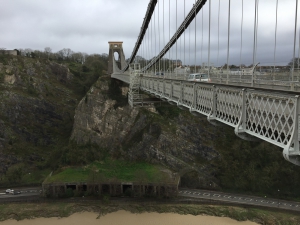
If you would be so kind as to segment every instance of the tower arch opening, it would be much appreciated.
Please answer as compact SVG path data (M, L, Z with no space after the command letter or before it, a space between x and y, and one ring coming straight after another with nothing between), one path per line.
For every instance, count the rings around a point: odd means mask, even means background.
M109 51L108 70L108 74L110 75L115 72L114 70L114 61L115 61L118 68L115 68L121 70L126 67L125 55L124 54L122 44L124 42L120 42L115 41L111 42L107 42L109 43Z

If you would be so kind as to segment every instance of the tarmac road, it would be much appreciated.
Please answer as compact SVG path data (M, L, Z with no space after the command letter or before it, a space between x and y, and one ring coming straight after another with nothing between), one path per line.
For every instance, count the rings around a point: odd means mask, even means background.
M178 196L186 198L195 199L205 199L209 201L222 201L224 202L241 204L266 207L276 208L296 211L300 211L300 202L289 201L277 199L274 199L266 197L261 197L245 195L229 193L197 189L190 189L180 188L179 191ZM41 191L41 187L23 187L19 188L11 188L21 193L13 195L4 193L6 189L0 189L0 204L2 199L7 202L10 198L13 202L15 198L25 198L38 197Z
M20 194L11 194L5 193L5 190L7 189L0 189L0 203L2 198L6 200L10 198L28 197L34 196L38 196L40 194L41 188L42 187L22 187L20 188L9 188L12 189L16 192L14 193L20 192Z
M226 193L213 191L196 189L179 189L178 197L179 196L189 198L196 198L205 199L211 201L222 201L226 202L233 203L253 205L276 208L291 210L300 211L300 202L287 201L283 200L275 199L264 197L251 196L235 194L231 193Z

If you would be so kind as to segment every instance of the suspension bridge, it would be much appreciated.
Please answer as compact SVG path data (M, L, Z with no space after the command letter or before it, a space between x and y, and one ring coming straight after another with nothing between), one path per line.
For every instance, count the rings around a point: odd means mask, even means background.
M123 50L122 42L113 41L109 42L109 53L108 72L112 78L117 79L129 84L128 102L133 107L143 106L153 103L145 98L145 94L151 95L161 100L187 109L193 114L206 116L209 122L213 124L222 123L233 127L236 135L246 140L260 139L283 148L283 158L296 165L300 165L300 152L299 148L300 134L300 100L299 96L300 84L299 62L300 36L298 31L298 0L278 0L274 1L260 0L247 1L241 0L197 0L193 1L163 0L150 0L139 34L130 58L126 60ZM197 74L206 74L208 82L197 82L187 79L190 73ZM231 65L236 65L234 71Z

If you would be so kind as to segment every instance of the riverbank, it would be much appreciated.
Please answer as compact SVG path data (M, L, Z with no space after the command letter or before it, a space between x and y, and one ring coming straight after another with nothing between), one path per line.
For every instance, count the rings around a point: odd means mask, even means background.
M70 215L79 215L84 212L88 213L92 213L91 219L95 219L95 215L102 220L113 213L126 211L128 213L133 213L132 218L136 218L140 214L145 216L140 218L142 222L150 213L159 213L148 217L153 219L171 213L173 216L165 216L171 218L179 216L177 221L179 221L180 215L188 215L190 220L196 216L210 216L212 220L207 224L213 224L213 218L216 218L219 223L216 224L225 224L226 220L225 219L231 218L237 221L248 221L247 225L258 224L273 225L278 224L285 225L300 224L300 216L291 213L287 213L258 209L227 206L202 205L184 204L167 204L163 203L158 204L152 203L130 203L122 202L113 204L108 202L104 203L100 201L89 202L67 203L60 202L32 203L0 204L0 225L11 225L15 224L22 225L27 225L26 222L29 218L30 224L37 219L41 225L41 220L48 218L52 218L52 222L43 221L43 224L53 224L53 221L61 221L56 218L74 218ZM160 224L152 221L149 221L149 224ZM197 219L198 224L203 219ZM224 219L225 222L220 222L219 219ZM16 220L23 222L21 223L16 223ZM183 224L193 224L189 222L187 223L180 223ZM170 224L176 224L171 221ZM248 223L251 221L255 223ZM122 224L124 224L122 219ZM167 222L163 224L168 224Z

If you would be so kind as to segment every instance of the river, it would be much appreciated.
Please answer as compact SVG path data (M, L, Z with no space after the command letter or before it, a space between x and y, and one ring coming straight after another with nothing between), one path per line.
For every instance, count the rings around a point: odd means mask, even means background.
M104 215L97 219L98 215L97 213L88 212L76 213L69 217L59 218L54 217L50 218L43 218L27 219L19 221L13 220L8 220L0 222L1 225L41 225L39 224L48 225L86 225L84 224L93 225L154 225L152 224L159 225L257 225L257 223L246 221L241 222L225 217L217 217L200 215L196 216L190 215L184 215L169 213L157 213L153 212L149 213L133 214L126 211L122 210L115 212Z

